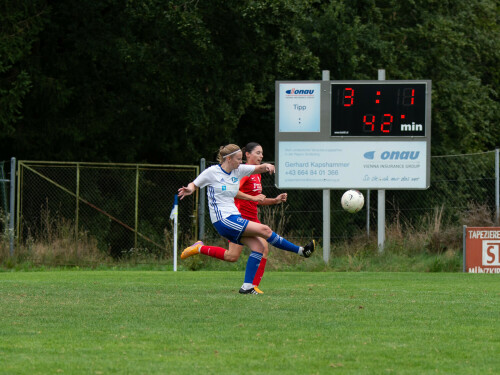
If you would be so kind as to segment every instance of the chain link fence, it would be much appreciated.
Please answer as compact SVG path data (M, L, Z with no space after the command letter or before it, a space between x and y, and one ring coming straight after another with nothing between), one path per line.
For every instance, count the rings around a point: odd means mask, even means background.
M440 223L444 225L455 225L459 228L471 210L483 210L482 216L489 218L491 225L495 224L497 207L495 201L495 151L482 153L462 155L436 156L431 158L431 181L430 188L426 190L386 190L386 226L394 224L409 228L417 229L430 223L438 211ZM313 238L322 240L323 198L322 190L287 190L288 200L284 205L263 207L259 208L261 222L268 224L272 229L297 244L305 244ZM377 191L362 191L365 197L365 208L357 214L346 213L341 207L340 202L344 190L332 190L330 194L331 238L332 243L350 239L364 233L368 236L376 236L377 224ZM268 197L274 197L283 192L275 187L274 175L262 174L263 193ZM207 242L214 241L220 238L211 224L208 212L205 216L205 237ZM456 235L461 236L461 228Z
M18 167L17 226L17 246L32 247L41 241L52 246L61 236L71 239L62 246L79 248L85 240L92 238L100 252L115 258L142 253L165 259L171 258L173 243L172 223L169 218L174 196L180 186L185 186L199 174L199 166L181 166L133 164L75 163L19 161ZM386 190L386 226L397 225L408 231L428 225L438 213L441 225L455 225L458 238L461 234L461 224L475 225L479 223L468 223L466 218L473 210L480 211L483 219L482 225L498 225L495 170L495 151L476 154L431 157L431 187L427 190ZM284 204L259 208L261 221L286 238L298 244L305 244L312 238L322 240L323 218L323 190L287 190L289 200ZM331 190L331 242L335 243L361 236L376 237L377 223L377 192L362 191L365 196L365 208L358 214L348 214L340 207L340 198L344 191ZM198 194L184 198L179 207L179 245L180 250L198 237ZM208 243L221 243L221 238L212 226L205 202L203 221L204 225L203 239ZM274 185L274 176L262 174L263 193L272 198L281 193ZM0 189L0 203L4 208L7 193ZM0 162L0 174L4 166Z
M189 166L130 164L77 163L19 161L18 168L17 231L19 244L32 247L41 241L52 245L62 237L70 238L69 247L78 247L83 240L93 239L101 252L115 258L142 253L164 258L172 258L173 238L172 223L169 219L175 196L179 187L194 179L199 174L199 166ZM197 203L198 195L193 195L183 200L178 219L180 237L179 241L182 245L197 236Z

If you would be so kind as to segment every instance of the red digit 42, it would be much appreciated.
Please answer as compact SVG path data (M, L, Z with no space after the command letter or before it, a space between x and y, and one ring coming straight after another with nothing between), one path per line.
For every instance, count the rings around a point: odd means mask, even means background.
M375 125L376 119L375 115L371 114L368 114L363 116L363 131L366 132L373 132L375 129ZM390 133L392 126L393 120L393 116L390 114L384 114L382 117L382 121L380 125L380 129L382 133Z

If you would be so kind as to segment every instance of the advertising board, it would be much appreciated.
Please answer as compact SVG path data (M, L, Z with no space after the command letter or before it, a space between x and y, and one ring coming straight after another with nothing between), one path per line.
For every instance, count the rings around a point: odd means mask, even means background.
M463 241L464 259L464 272L473 273L493 273L500 274L500 227L470 227L464 226L464 237Z

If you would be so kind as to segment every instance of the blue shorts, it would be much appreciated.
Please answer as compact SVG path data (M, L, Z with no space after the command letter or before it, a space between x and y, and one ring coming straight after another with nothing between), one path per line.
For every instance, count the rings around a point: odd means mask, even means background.
M240 239L247 226L249 222L248 220L244 219L239 215L232 215L228 217L218 221L213 224L219 234L227 239L231 242L242 245Z

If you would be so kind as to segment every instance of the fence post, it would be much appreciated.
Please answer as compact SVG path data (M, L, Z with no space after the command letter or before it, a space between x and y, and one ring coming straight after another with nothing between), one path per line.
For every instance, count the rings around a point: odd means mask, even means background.
M500 149L496 147L495 152L495 194L496 214L496 226L500 225Z
M134 247L136 250L138 246L137 241L138 226L139 218L138 219L139 212L138 214L139 206L139 166L137 163L136 167L136 171L135 192L135 205L134 226Z
M17 187L16 196L17 200L16 201L16 220L17 246L19 249L20 238L22 234L20 229L21 225L21 218L20 214L21 210L21 182L23 170L22 166L22 162L20 162L19 164L18 162L19 169L17 172Z
M14 218L15 214L15 196L16 192L15 187L16 187L15 183L16 171L16 158L12 157L11 160L10 188L10 206L9 229L9 240L10 256L14 256L14 228L15 222Z
M77 252L78 250L78 243L79 223L79 207L80 193L79 195L80 189L80 164L76 162L76 197L75 228L75 241Z
M5 209L5 221L7 227L9 209L7 203L7 189L5 189L5 183L10 181L11 180L7 179L5 174L4 167L4 162L0 162L0 177L2 200L2 205Z
M204 238L205 210L205 188L201 188L200 190L199 199L199 208L198 212L199 224L199 231L198 238L201 240L205 239ZM201 158L200 161L200 173L204 171L206 167L206 162L205 158Z

